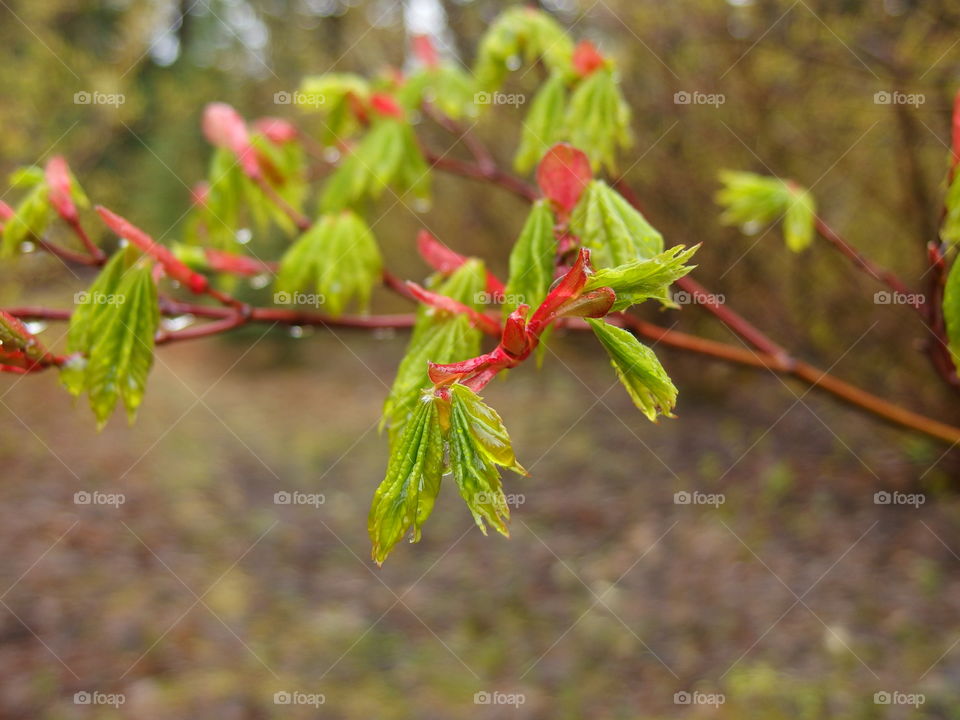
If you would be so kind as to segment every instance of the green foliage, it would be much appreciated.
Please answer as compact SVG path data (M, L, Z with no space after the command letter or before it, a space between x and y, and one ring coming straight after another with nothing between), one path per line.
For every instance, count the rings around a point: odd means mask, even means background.
M503 535L509 536L505 521L509 521L509 509L503 491L498 466L508 468L522 475L527 474L517 461L507 432L498 413L483 402L477 394L461 384L451 386L449 442L449 463L461 495L467 504L480 530L486 535L485 520Z
M522 58L528 65L540 59L551 72L570 72L573 44L564 29L547 13L528 7L516 6L508 9L498 16L482 38L478 49L474 72L479 88L489 91L497 90L503 83L514 58Z
M955 258L947 276L942 305L949 348L956 368L960 368L960 265Z
M941 225L940 236L943 241L950 244L955 245L960 241L960 178L960 173L957 173L950 184L944 202L946 212Z
M613 71L606 67L597 70L581 80L572 92L565 120L567 139L576 147L584 149L588 153L594 171L605 165L611 172L616 172L616 157L617 147L628 148L633 144L630 129L631 112L621 92Z
M122 400L131 423L134 419L145 390L146 381L153 362L154 337L159 323L159 312L156 286L152 277L150 265L131 246L115 254L86 293L82 295L71 318L68 337L68 350L77 354L62 370L61 378L67 388L75 395L85 391L100 428L105 424L113 410L118 398Z
M372 289L381 280L382 260L375 238L366 223L354 211L347 210L323 216L288 249L281 260L276 282L277 295L285 295L282 301L291 302L299 292L315 294L316 304L323 304L334 317L340 315L349 301L354 298L361 309L367 310Z
M587 319L597 337L607 351L618 377L627 390L635 405L652 421L656 421L658 413L672 418L671 412L676 402L677 390L652 350L639 342L635 336L626 330L618 328L598 319Z
M422 67L407 78L398 92L398 98L405 107L412 109L419 108L424 101L434 105L444 114L454 119L478 116L478 108L475 99L476 86L473 77L457 65L450 63L443 63L435 67Z
M0 257L8 257L16 254L21 244L28 239L41 237L54 217L54 212L49 202L49 190L44 178L43 170L36 167L26 167L14 172L10 178L10 184L15 188L30 189L14 210L14 215L4 223L0 248Z
M388 185L394 186L395 191L402 195L409 192L417 199L424 201L429 200L430 178L429 169L421 153L412 128L405 120L389 117L378 118L351 154L344 160L327 183L321 199L322 212L331 212L352 206L365 197L377 198Z
M564 138L564 128L567 91L565 78L555 71L540 88L534 98L524 121L520 144L514 159L514 166L518 172L526 173L533 169L548 149L554 144Z
M752 232L761 226L782 218L785 243L793 252L800 252L809 246L813 239L815 226L816 204L811 193L791 182L747 172L724 171L719 174L723 188L717 193L716 200L725 209L720 219L723 224L741 226L745 232Z
M554 234L554 216L547 201L540 200L534 203L520 234L511 252L509 263L510 272L506 287L503 308L504 315L509 315L519 304L524 303L533 308L537 308L546 296L553 280L554 260L556 253L556 242Z
M322 113L325 117L322 141L327 145L335 145L359 131L361 126L355 114L353 104L365 104L371 92L368 81L361 76L349 73L327 73L322 75L306 77L301 84L300 91L296 98L301 107Z
M438 399L429 390L419 400L399 442L391 453L385 478L376 491L368 519L368 529L372 544L372 557L380 565L394 546L413 525L412 541L419 541L422 526L432 511L439 490L443 467L444 451L438 409Z
M686 249L682 244L671 248L662 253L651 258L634 260L614 268L600 269L588 278L584 290L588 291L603 287L610 287L616 294L616 300L611 310L615 312L624 310L631 306L649 299L665 299L668 295L668 289L670 284L689 273L695 267L685 264L696 251L697 247Z
M592 180L583 193L570 219L570 227L580 238L584 246L592 251L591 260L596 268L620 266L637 259L651 258L663 252L663 238L632 205L602 180Z
M464 360L479 353L482 332L471 325L469 318L462 314L451 314L420 305L411 338L384 406L381 425L388 425L391 443L393 445L414 408L422 389L431 384L427 375L428 361L443 364ZM444 295L475 309L479 309L478 297L484 290L486 280L484 264L478 260L468 260L445 281L436 283L430 290L439 294Z
M243 244L237 241L237 232L249 221L260 231L264 232L272 221L290 236L296 231L296 227L286 213L264 194L263 190L245 174L234 153L218 147L213 153L208 174L207 192L203 201L193 211L186 239L194 244L201 244L232 252L245 252ZM262 137L254 135L252 140L258 150L271 160L274 167L282 174L275 186L276 192L297 210L302 206L306 185L303 169L303 157L294 149L286 150L274 147Z

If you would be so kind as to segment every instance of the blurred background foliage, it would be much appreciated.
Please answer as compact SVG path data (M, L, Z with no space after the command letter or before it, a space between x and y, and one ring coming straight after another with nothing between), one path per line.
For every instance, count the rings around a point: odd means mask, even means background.
M0 716L14 718L313 717L312 710L276 708L268 698L283 687L326 692L325 717L671 717L676 689L721 689L729 699L715 717L896 717L870 700L881 689L927 692L926 717L957 717L958 659L948 652L957 632L957 499L944 490L955 467L938 446L883 426L770 376L665 352L665 361L681 392L678 421L648 427L611 383L605 358L578 338L558 338L541 375L524 368L489 390L526 465L538 464L509 542L469 534L450 551L470 519L445 501L421 547L400 549L377 581L366 568L365 509L386 454L372 427L406 338L311 333L301 342L256 328L227 340L161 350L140 423L130 431L117 421L98 437L84 407L73 409L51 376L6 383L1 540L7 549L0 585L9 586L66 531L65 539L11 590L0 623ZM873 390L956 423L960 416L919 349L928 336L906 306L875 306L876 286L821 243L798 257L783 249L776 230L749 238L718 224L716 171L731 167L793 178L816 194L822 215L856 246L921 288L926 242L935 235L946 167L951 101L960 81L960 11L954 3L901 0L601 0L554 0L542 6L617 60L638 143L622 164L651 221L671 243L702 243L696 276L799 356ZM6 0L0 4L0 171L65 153L89 194L169 241L182 236L191 185L204 176L210 153L198 129L204 103L225 100L249 117L280 114L314 128L310 116L274 102L274 93L295 90L303 76L332 69L371 74L408 62L407 32L443 22L443 37L468 65L481 33L508 3L487 1L167 0ZM390 267L406 278L425 274L412 242L424 222L455 249L485 257L500 274L524 216L522 203L496 189L446 179L435 183L434 208L422 215L384 198L375 229ZM90 281L46 256L27 256L0 270L0 306L40 301L61 308ZM526 107L499 106L477 128L506 166L512 157ZM933 496L920 511L877 507L869 500L877 486L918 486ZM657 322L729 340L729 334L694 308L649 314ZM129 496L121 511L76 509L73 491L107 485ZM72 705L71 693L87 688L124 690L130 702L117 713ZM800 595L869 529L864 539L808 599L816 613L797 605L768 636L762 634L795 600L769 569ZM323 510L277 508L270 496L284 487L327 493ZM672 492L695 487L728 495L719 512L674 506ZM472 692L518 689L528 695L521 709L473 706ZM875 104L876 91L922 93L920 106ZM676 104L679 91L724 94L720 106ZM120 106L77 104L81 92L121 93ZM199 604L165 635L194 599L226 571L205 601L223 621ZM670 534L620 584L616 581L665 531ZM513 87L529 94L538 81L531 73ZM264 531L263 546L229 569ZM377 307L401 309L385 294Z

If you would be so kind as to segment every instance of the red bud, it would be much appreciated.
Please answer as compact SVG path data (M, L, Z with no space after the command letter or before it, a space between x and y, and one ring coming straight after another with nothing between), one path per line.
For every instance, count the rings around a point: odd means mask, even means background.
M49 190L49 199L50 203L61 217L68 222L76 222L78 218L77 208L71 196L71 179L68 166L63 156L54 156L48 162L45 169L45 177Z
M96 210L107 225L117 235L126 239L138 247L143 252L156 260L170 277L182 283L194 293L204 293L208 287L207 277L193 271L186 265L174 256L168 248L155 242L147 233L135 226L124 218L101 206L97 206Z
M370 103L372 108L381 115L399 119L403 119L404 114L402 108L392 96L386 93L379 92L371 94Z
M428 265L440 273L449 274L453 272L469 259L447 247L426 230L421 230L417 237L417 248L421 256ZM498 297L506 291L502 282L487 270L486 278L487 292Z
M411 40L414 55L428 68L436 68L440 62L439 55L433 42L430 36L426 35L414 35Z
M564 216L568 215L577 204L582 193L592 178L592 173L587 155L580 150L566 143L558 143L548 150L539 165L537 172L537 181L543 193Z
M295 141L298 137L298 131L294 125L287 121L279 118L267 117L258 119L254 123L254 128L273 143L279 145L289 142Z
M203 132L208 141L215 146L229 150L237 156L245 172L250 178L259 177L260 171L245 122L240 114L228 104L222 103L212 103L207 105L204 111L202 123Z
M600 54L595 45L586 40L581 40L575 48L573 55L572 62L575 71L580 77L585 77L591 74L605 65L605 58Z

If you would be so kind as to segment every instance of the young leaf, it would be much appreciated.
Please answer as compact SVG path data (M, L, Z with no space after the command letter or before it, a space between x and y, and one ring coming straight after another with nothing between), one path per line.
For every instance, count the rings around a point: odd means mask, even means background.
M522 303L537 308L548 293L553 280L554 260L556 253L556 241L554 235L554 215L545 199L535 202L511 253L509 262L510 274L504 294L503 312L506 317Z
M521 58L530 64L540 58L549 71L571 73L571 60L573 53L573 44L563 28L549 14L530 7L515 6L506 10L493 21L480 41L474 72L478 85L482 90L493 91L500 87L510 69L516 69L514 64L516 58Z
M658 413L673 418L671 412L676 402L677 390L666 373L653 351L641 343L628 331L611 325L602 320L587 319L595 334L608 353L619 378L633 400L634 404L652 421L656 421Z
M585 286L587 291L605 287L611 288L616 293L616 301L612 308L614 312L622 310L651 298L662 299L668 298L668 289L670 284L689 273L695 267L685 264L700 246L687 249L679 245L651 258L634 260L614 268L605 268L597 271L589 277Z
M276 283L277 292L291 297L302 292L316 294L316 304L324 304L331 314L339 316L349 301L355 297L361 309L366 310L373 287L379 282L382 270L382 258L372 232L363 220L353 211L346 211L324 215L289 248L281 260Z
M506 524L509 519L509 509L502 489L501 478L497 466L508 468L522 475L528 475L516 459L506 430L499 415L482 401L478 395L464 385L458 383L451 386L450 398L449 463L461 495L467 504L479 529L486 535L485 520L503 535L510 536Z
M122 400L131 423L142 400L147 377L153 361L154 338L159 322L157 292L150 265L143 262L135 262L136 250L130 247L115 254L86 294L82 296L71 318L68 340L68 350L78 354L62 369L61 380L74 395L86 390L99 427L103 427L113 410L118 398Z
M593 168L598 169L604 165L612 172L616 172L616 154L618 146L627 149L633 144L630 129L631 112L622 94L612 69L605 67L591 73L580 81L572 92L565 119L566 136L574 146L589 149Z
M580 238L583 245L591 250L594 265L599 268L623 265L637 259L651 258L663 252L663 238L632 205L602 180L594 180L588 185L570 219L570 227Z
M459 119L465 116L474 116L478 114L475 98L476 87L473 78L454 63L444 63L434 66L424 66L405 79L398 91L398 98L404 106L410 109L418 109L425 101L433 104L443 113L453 119Z
M368 529L372 544L372 557L380 566L397 542L412 528L411 542L420 541L422 526L431 513L439 490L443 469L444 448L437 405L439 401L431 391L420 398L400 441L391 452L385 478L375 493L368 519Z
M548 148L562 139L567 92L565 80L561 74L554 72L540 88L534 98L524 121L520 144L514 159L514 166L518 172L526 173L536 166Z
M960 263L954 259L947 277L945 286L942 306L946 327L946 332L949 346L955 367L960 368L960 268Z
M352 206L365 197L377 198L388 185L392 185L399 194L410 192L417 199L426 200L429 196L429 169L421 153L411 126L405 120L392 117L383 117L376 121L352 153L343 162L328 181L321 199L321 206L324 212L331 212Z
M368 81L361 76L347 73L328 73L322 75L305 77L295 97L288 93L278 93L276 97L281 102L289 103L295 99L303 108L321 113L325 116L324 129L322 140L326 145L339 145L361 128L360 118L369 99L370 89Z
M8 257L16 253L23 242L31 238L39 238L45 231L53 218L53 214L49 199L49 189L46 183L42 181L36 183L15 209L13 216L8 219L3 226L2 241L0 248L0 257Z
M87 207L89 202L70 170L63 156L54 156L48 162L45 169L45 178L49 191L49 200L51 205L66 222L76 222L78 218L78 206Z
M800 252L812 243L816 213L815 200L810 192L791 182L747 172L722 171L719 177L723 186L716 196L716 201L725 209L720 219L723 224L741 226L745 232L753 232L761 226L782 218L784 236L787 246L795 252Z
M449 363L460 361L477 355L480 350L481 331L475 328L465 315L445 313L422 305L418 310L416 322L403 359L399 365L396 377L384 405L381 426L388 425L391 445L395 443L414 408L421 390L431 384L428 375L428 362ZM447 280L435 286L434 291L475 309L479 309L478 297L482 296L485 284L485 272L483 264L478 260L470 260L458 268Z

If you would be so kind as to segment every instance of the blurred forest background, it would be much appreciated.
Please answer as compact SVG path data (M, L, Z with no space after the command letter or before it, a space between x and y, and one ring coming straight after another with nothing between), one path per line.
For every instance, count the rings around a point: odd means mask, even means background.
M160 349L139 421L130 429L118 417L98 436L87 407L72 404L52 373L0 383L0 455L6 481L0 487L0 718L581 718L859 718L908 717L960 718L960 538L955 455L937 443L886 426L791 381L658 348L680 391L678 419L653 426L635 411L596 345L581 337L556 337L542 371L524 367L487 389L533 478L508 482L525 500L514 512L512 540L479 535L456 494L446 487L421 545L400 547L380 571L367 560L366 511L387 457L375 420L406 341L404 333L298 332L253 328L225 338ZM695 275L797 356L929 415L957 424L960 412L919 349L927 333L906 306L875 305L876 286L821 242L800 257L787 252L775 232L749 239L717 222L716 171L728 167L793 178L813 190L825 218L872 258L916 282L939 219L953 94L960 85L960 10L955 3L911 0L554 0L541 6L614 57L622 73L637 143L622 162L650 220L672 244L703 242ZM171 241L181 237L191 184L204 176L210 152L198 128L205 102L228 101L249 117L277 114L317 128L309 114L273 102L275 93L295 90L303 76L334 69L371 75L408 62L409 32L437 31L468 65L481 33L508 3L483 0L112 0L0 1L0 171L65 154L90 195ZM523 204L499 190L436 175L433 207L422 215L384 199L377 232L389 266L403 277L423 278L412 240L425 222L456 250L483 256L500 274L524 216ZM27 256L0 268L0 306L40 303L64 308L91 280L47 256ZM507 166L527 108L501 106L475 128ZM646 310L656 322L730 341L730 334L694 306L679 312ZM97 489L127 496L120 508L76 506L74 492ZM884 489L926 493L921 507L875 505L872 493ZM283 489L325 494L319 508L276 506L272 495ZM322 709L273 704L275 691L323 692ZM727 702L717 708L674 704L675 691L723 692ZM720 508L674 505L680 489L725 494ZM74 704L74 692L124 692L120 709ZM924 693L920 708L874 704L877 691ZM477 691L524 693L520 707L473 704ZM919 106L876 104L875 92L896 90L925 97ZM675 104L677 91L724 94L720 106ZM121 93L120 106L77 104L81 92ZM399 312L404 306L384 293L375 307ZM63 329L53 324L41 336L53 344Z

